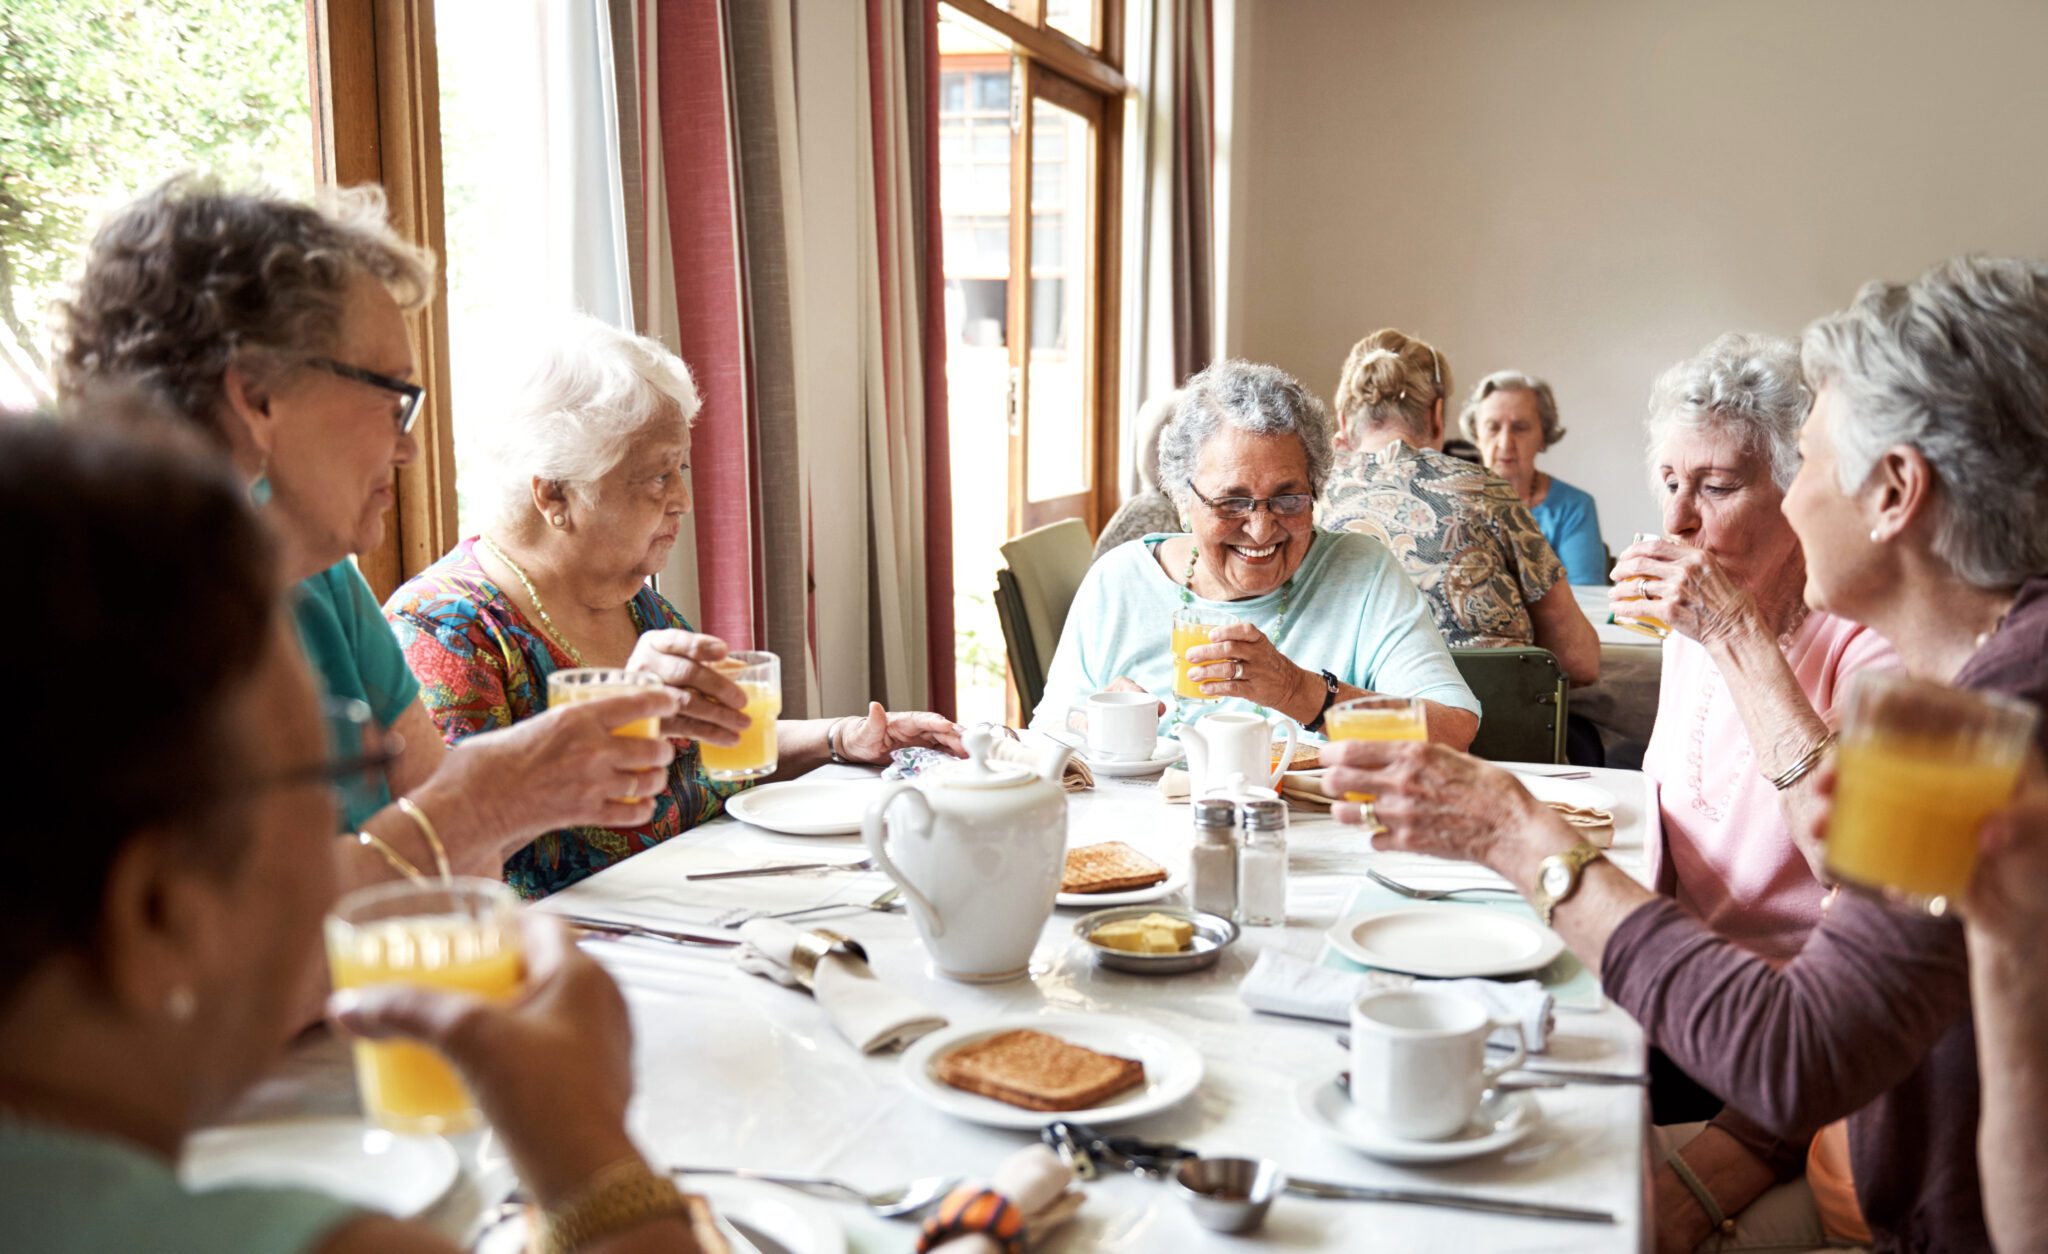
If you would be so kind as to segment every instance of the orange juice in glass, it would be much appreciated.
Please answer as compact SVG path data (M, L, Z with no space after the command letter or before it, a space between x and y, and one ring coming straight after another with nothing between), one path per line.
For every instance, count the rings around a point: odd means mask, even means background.
M1826 869L1839 882L1931 914L1944 914L1967 887L1975 867L1979 825L2011 797L2032 739L2037 715L2029 705L2003 696L1959 690L1900 674L1863 671L1852 680L1837 752L1837 781L1826 846Z
M662 686L660 678L650 672L610 668L580 668L553 671L548 678L548 708L585 701L597 700ZM651 716L633 720L612 729L612 734L618 736L657 739L661 737L660 718Z
M1174 695L1184 701L1207 701L1219 699L1203 693L1200 683L1189 678L1190 667L1209 663L1192 663L1185 657L1188 649L1210 643L1215 628L1240 622L1239 618L1226 612L1202 609L1194 606L1184 606L1173 614L1170 641L1174 664Z
M1427 741L1428 733L1425 709L1420 698L1369 695L1339 704L1325 716L1324 730L1330 741ZM1369 802L1375 799L1374 794L1348 792L1343 799L1354 802Z
M1627 602L1644 600L1642 596L1623 596L1624 589L1641 593L1641 581L1628 580L1614 586L1610 595L1610 609L1609 622L1660 640L1671 635L1671 628L1661 620L1651 615L1632 615L1623 613L1619 606ZM1651 533L1633 533L1632 544L1662 540L1667 537Z
M492 1000L508 1000L518 992L523 976L522 950L517 925L518 898L505 884L483 879L455 879L375 885L344 896L324 923L333 986L340 989L395 983L461 990ZM357 1041L353 1047L359 1089L367 1117L383 1128L406 1133L442 1133L473 1128L481 1119L473 1096L448 1062L436 1050L411 1041Z
M773 652L739 650L711 666L740 687L747 697L743 712L752 720L735 745L721 746L699 741L700 759L708 776L715 780L741 780L772 774L778 765L777 721L782 707L779 659Z

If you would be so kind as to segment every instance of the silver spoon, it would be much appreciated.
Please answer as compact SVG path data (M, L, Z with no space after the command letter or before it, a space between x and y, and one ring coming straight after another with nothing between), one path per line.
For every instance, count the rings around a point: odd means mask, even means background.
M1492 893L1519 896L1518 890L1505 886L1477 886L1448 889L1425 889L1411 886L1394 880L1369 867L1366 875L1376 883L1402 896L1421 901L1436 901L1471 893Z
M877 1217L890 1218L912 1215L937 1203L960 1182L961 1177L941 1176L921 1177L890 1189L868 1192L834 1179L740 1168L671 1167L671 1175L681 1178L696 1175L722 1175L773 1183L808 1193L831 1195L862 1203Z

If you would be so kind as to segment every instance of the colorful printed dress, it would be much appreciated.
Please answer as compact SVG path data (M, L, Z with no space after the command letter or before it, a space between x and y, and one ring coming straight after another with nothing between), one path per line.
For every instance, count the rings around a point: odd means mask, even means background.
M547 675L574 664L489 578L475 557L473 536L396 591L384 607L430 712L450 746L471 735L533 717L547 708ZM525 899L546 896L719 814L726 799L753 781L713 782L704 775L693 743L671 765L668 789L658 797L653 820L638 829L583 827L546 832L505 863L505 880ZM638 630L691 629L678 610L650 587L641 587L628 608Z

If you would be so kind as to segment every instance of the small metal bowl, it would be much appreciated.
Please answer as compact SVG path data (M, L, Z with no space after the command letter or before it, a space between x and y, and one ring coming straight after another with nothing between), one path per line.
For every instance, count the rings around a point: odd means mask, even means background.
M1075 934L1087 945L1100 965L1118 970L1147 975L1177 974L1213 967L1223 951L1239 937L1239 927L1226 917L1179 908L1150 905L1138 905L1103 909L1083 916L1075 922ZM1090 937L1095 929L1109 922L1143 917L1154 913L1192 923L1193 933L1188 950L1169 954L1147 954L1118 950L1097 944Z
M1224 1233L1239 1234L1252 1232L1261 1226L1273 1201L1286 1187L1286 1175L1272 1159L1225 1158L1193 1158L1182 1161L1173 1179L1173 1188L1187 1203L1196 1221L1206 1228Z

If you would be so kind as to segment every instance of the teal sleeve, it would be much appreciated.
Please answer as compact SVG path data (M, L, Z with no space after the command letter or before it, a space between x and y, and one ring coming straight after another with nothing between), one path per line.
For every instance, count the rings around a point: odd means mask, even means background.
M1590 495L1574 488L1566 498L1558 503L1545 530L1557 555L1566 567L1568 582L1581 585L1603 585L1608 582L1605 549L1601 538L1596 505Z

